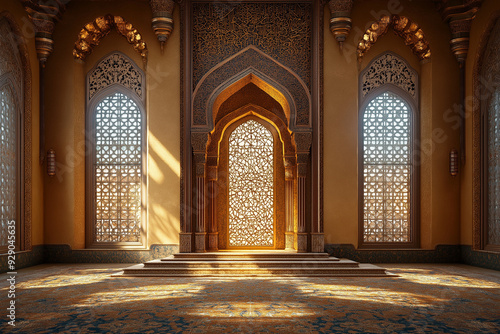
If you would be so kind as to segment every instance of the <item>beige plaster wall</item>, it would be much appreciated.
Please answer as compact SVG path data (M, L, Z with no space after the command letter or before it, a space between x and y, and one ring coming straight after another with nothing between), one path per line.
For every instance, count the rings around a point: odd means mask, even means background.
M473 108L474 82L473 74L475 65L482 56L480 47L483 40L487 38L487 28L494 18L500 16L500 2L495 0L484 0L482 5L471 25L469 52L466 63L466 105L465 121L466 131L466 160L464 165L460 174L461 182L461 244L468 245L472 245L473 239L473 169L472 165L473 145L472 138L473 134L472 115Z
M161 55L159 43L151 28L151 11L147 2L129 1L121 1L118 7L116 1L103 2L71 1L62 20L58 24L54 35L55 49L47 64L46 108L47 112L47 146L56 149L59 166L58 175L53 178L46 177L45 195L49 199L46 203L45 220L45 244L69 244L75 249L85 248L85 82L87 72L103 57L115 50L123 52L144 69L141 58L122 36L113 31L103 39L83 64L75 61L72 55L73 47L80 29L87 23L108 13L121 16L138 30L147 44L149 52L146 74L147 98L146 102L148 145L148 179L147 184L148 204L148 246L154 244L178 244L179 221L180 131L180 37L179 8L174 11L175 28Z
M29 69L31 76L31 98L32 124L31 128L32 142L32 164L31 168L32 186L31 203L25 203L25 207L30 207L32 216L32 226L31 241L32 245L36 245L43 244L43 211L44 213L43 205L44 201L43 192L43 181L44 167L39 164L39 73L39 69L34 40L34 31L27 15L22 6L21 2L14 0L5 0L0 2L0 13L7 13L14 18L16 24L21 33L24 44L28 53Z
M450 176L448 172L448 153L454 147L458 147L458 134L443 118L443 113L459 100L458 65L449 48L450 34L431 1L358 1L354 4L352 12L353 28L341 51L329 30L329 11L325 10L324 25L324 187L324 209L325 243L345 243L358 245L358 80L360 71L374 58L386 51L392 51L406 59L415 70L420 73L420 122L422 159L419 165L421 173L421 191L420 216L421 248L432 249L439 244L458 244L459 240L460 205L459 198L459 180ZM356 58L356 47L363 34L373 21L378 20L380 15L396 14L406 16L421 26L430 44L432 55L430 62L422 64L401 39L391 31L379 39L358 65Z

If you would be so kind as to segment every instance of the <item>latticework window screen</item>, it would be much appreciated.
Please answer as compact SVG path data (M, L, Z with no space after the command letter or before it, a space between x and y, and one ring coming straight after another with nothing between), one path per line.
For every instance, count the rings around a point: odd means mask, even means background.
M94 234L94 241L100 243L127 242L141 242L141 208L142 164L142 131L143 121L141 111L134 101L122 93L116 93L103 99L98 105L95 111L95 129L94 184L95 215Z
M490 100L488 111L488 122L487 133L488 137L487 144L487 172L488 176L487 180L488 196L487 194L488 201L487 205L488 219L488 228L487 243L493 245L500 245L500 90L497 90Z
M0 195L1 207L0 246L7 246L8 242L8 225L10 221L16 220L17 216L17 199L18 193L17 189L18 167L17 147L18 143L18 125L17 114L14 100L9 86L5 85L0 90Z
M411 149L411 118L409 106L398 96L388 91L372 99L364 111L363 120L363 165L364 169L363 190L363 241L370 243L387 243L410 242L411 237L410 206L412 168Z
M238 126L231 134L229 138L229 247L271 247L274 243L274 197L273 138L272 133L257 121L250 120Z

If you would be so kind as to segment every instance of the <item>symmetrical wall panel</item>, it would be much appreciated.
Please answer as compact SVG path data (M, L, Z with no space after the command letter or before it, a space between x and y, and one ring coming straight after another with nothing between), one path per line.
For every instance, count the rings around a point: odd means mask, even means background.
M283 86L290 92L294 101L289 101L296 106L296 114L292 116L297 126L310 126L310 98L312 83L312 54L313 6L309 0L302 3L297 3L197 2L192 4L192 59L193 121L194 126L208 126L211 117L207 102L210 96L218 86L223 85L242 72L251 68Z
M311 67L311 32L312 6L308 3L246 3L239 1L232 2L224 1L217 1L208 3L197 3L193 5L193 83L195 87L204 74L220 62L250 45L254 45L262 51L295 71L308 86L310 85Z
M181 227L180 238L181 252L205 251L205 234L208 234L209 249L222 249L240 247L266 247L278 249L285 249L285 215L279 210L285 203L284 187L285 181L284 168L287 168L289 178L297 178L296 145L301 145L301 170L307 179L306 186L300 194L290 191L291 196L305 198L308 212L298 212L306 218L307 230L301 232L306 238L301 247L308 250L306 233L312 232L317 239L323 238L322 231L320 156L321 121L322 26L323 11L321 1L299 0L291 2L275 1L230 1L188 0L181 3L183 84L181 94L187 99L183 102L181 117L182 131L181 168ZM257 226L246 222L230 227L230 220L241 213L233 210L230 215L229 164L229 136L236 126L242 125L237 115L250 104L256 109L239 116L257 116L270 122L271 128L254 118L271 132L274 143L274 195L267 198L259 192L257 204L273 210L268 212L269 218L256 217ZM210 197L200 200L208 191L213 192L214 184L219 191L215 201L217 215L208 214L204 203L210 202ZM230 228L244 229L236 239L229 236ZM287 148L286 153L287 162L282 162L284 152L278 152L276 147L284 144ZM231 110L226 103L237 97L240 103ZM252 200L234 197L241 205L232 205L235 209ZM247 91L251 84L261 91L254 96ZM225 134L221 124L233 126L234 121L239 122ZM212 143L220 143L221 149L214 151ZM301 142L301 138L314 138L312 142ZM291 222L288 237L291 241L293 224ZM248 162L248 157L240 157L242 165ZM254 179L259 183L265 179L260 176ZM287 200L295 206L295 198ZM266 95L263 103L258 96ZM323 239L317 251L322 251ZM242 180L251 175L240 175ZM266 187L256 187L265 192ZM314 137L313 131L319 131Z

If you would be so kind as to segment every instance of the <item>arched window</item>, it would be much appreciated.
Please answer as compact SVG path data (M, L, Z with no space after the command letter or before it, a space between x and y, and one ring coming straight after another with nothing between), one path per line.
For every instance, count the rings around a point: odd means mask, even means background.
M20 136L19 132L20 120L17 103L13 95L12 89L9 84L4 84L0 89L0 170L1 172L0 181L1 213L0 247L2 254L6 251L9 244L9 237L11 229L18 238L20 215L20 175L21 171L20 166L20 156L19 152Z
M0 17L0 60L0 206L0 253L4 253L15 245L15 250L23 250L29 248L32 240L25 240L24 229L30 226L30 216L24 213L24 188L26 188L26 196L31 195L31 183L29 178L24 182L25 173L23 169L25 165L31 171L31 160L25 162L22 154L31 155L30 144L23 147L25 142L24 133L24 116L29 122L31 115L30 109L24 110L24 104L25 92L30 92L25 75L27 68L24 56L21 52L23 44L18 38L14 28L9 18L9 14L5 17ZM31 140L31 136L27 136L27 141Z
M416 73L397 55L386 53L372 62L362 74L363 80L361 94L362 106L360 120L360 209L360 230L359 247L418 247L416 204L418 195L416 187L418 179L418 169L414 162L416 130L416 108L413 96L417 96L417 87Z
M482 141L483 143L481 151L482 157L482 197L483 201L482 206L483 247L488 250L500 251L500 141L500 88L497 84L500 73L500 56L498 50L498 46L500 42L500 19L497 20L492 30L487 43L483 58L481 74L481 83L488 83L482 85L480 95L482 99Z
M488 111L486 121L486 129L485 134L487 138L485 150L485 168L486 180L485 184L487 188L486 195L485 208L487 223L486 245L492 246L496 246L495 248L500 249L500 89L497 87L490 100L488 107Z
M146 247L145 199L145 159L145 119L142 101L138 99L137 92L142 93L143 81L133 82L138 78L121 78L129 87L119 82L110 84L109 78L118 67L127 70L126 65L137 71L130 59L117 53L103 59L94 70L89 73L88 94L93 96L89 102L87 122L89 136L88 141L91 145L90 156L87 163L88 175L88 227L87 246L109 248L118 247ZM103 82L107 83L103 87L99 87ZM131 72L125 72L125 77Z

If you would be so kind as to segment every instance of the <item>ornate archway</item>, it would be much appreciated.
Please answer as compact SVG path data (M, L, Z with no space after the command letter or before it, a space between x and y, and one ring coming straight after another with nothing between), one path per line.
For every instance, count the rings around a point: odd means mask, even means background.
M287 128L269 111L256 105L250 104L228 115L218 123L211 136L207 149L207 170L211 171L208 181L210 185L209 200L214 211L209 217L208 231L209 239L208 249L249 248L267 248L276 249L293 248L293 235L295 228L293 211L282 210L287 207L293 210L295 199L293 190L294 184L295 148L289 133L285 132ZM285 239L288 232L289 238L287 246ZM286 194L287 180L290 191Z
M195 193L193 198L194 210L194 251L203 252L208 250L261 248L272 249L287 249L308 252L308 231L306 220L306 182L312 136L309 131L292 131L289 124L294 115L291 114L290 101L281 91L253 74L249 74L227 84L213 96L212 118L214 126L209 133L191 131L191 141L193 146L194 180ZM231 156L231 143L236 131L250 125L261 130L271 143L269 147L263 149L271 153L268 162L257 154L250 158L261 162L251 166L241 167L244 162L233 159L247 159L241 152ZM254 168L253 179L247 174L236 175L237 179L231 180L231 174L235 168ZM272 166L272 180L266 184L262 182L265 172L260 168L266 163ZM246 185L253 189L254 194L244 194L248 189L234 191L241 179L245 178ZM181 233L181 249L183 236L185 243L191 233ZM254 204L246 213L245 207L249 201ZM232 166L231 159L235 160L236 167ZM233 197L236 193L241 194L240 198ZM240 140L246 140L244 135ZM191 251L187 246L185 251Z

